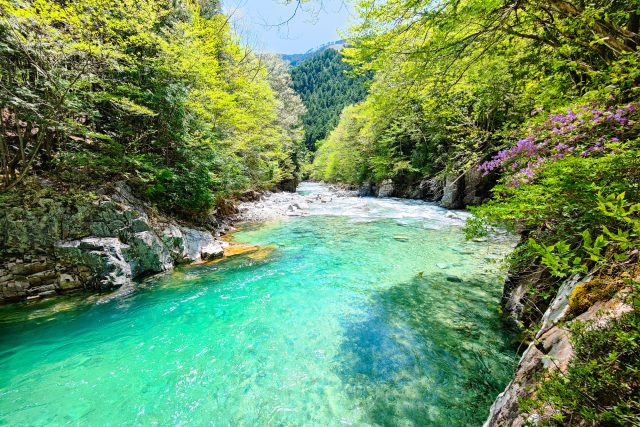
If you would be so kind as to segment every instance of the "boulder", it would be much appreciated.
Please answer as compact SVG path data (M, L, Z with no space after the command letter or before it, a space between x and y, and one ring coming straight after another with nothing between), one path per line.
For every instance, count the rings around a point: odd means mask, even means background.
M373 185L369 182L365 182L359 187L357 192L359 197L368 197L375 196L375 193Z
M483 176L482 172L478 171L475 167L466 171L464 178L464 191L463 204L464 206L473 205L478 205L483 202L484 194L484 188L486 180Z
M210 260L218 258L224 256L224 250L225 246L219 242L213 242L215 243L210 243L206 245L201 248L201 256L200 254L202 260Z
M173 268L173 260L170 253L160 238L153 231L142 231L134 234L127 240L129 247L125 254L126 258L130 265L133 277L140 277L145 275L167 271Z
M443 196L441 200L441 206L448 209L459 209L464 207L463 201L464 193L464 180L463 178L453 174L448 174L445 179L445 183L443 191Z
M379 186L377 196L380 197L389 197L393 195L394 193L394 184L392 180L390 179L385 179L387 180L382 181Z
M282 191L293 193L295 193L298 185L298 181L295 179L290 179L283 181L278 185L278 189Z
M440 201L443 196L444 186L444 182L440 179L436 177L432 177L421 180L418 186L418 198L425 200L434 201Z
M297 201L290 205L297 209L302 210L307 210L310 208L309 204L305 201Z

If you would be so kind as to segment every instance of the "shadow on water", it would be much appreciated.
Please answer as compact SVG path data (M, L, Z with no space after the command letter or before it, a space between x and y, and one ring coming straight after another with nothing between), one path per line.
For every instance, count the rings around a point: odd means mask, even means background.
M485 292L494 286L479 281L450 282L444 274L416 277L408 283L400 284L374 295L366 318L344 323L345 334L337 360L339 375L353 398L361 403L368 422L378 425L406 425L407 421L419 426L466 426L481 425L487 415L491 402L507 383L513 370L515 358L510 335L502 325L495 306L487 305L486 301L494 300Z

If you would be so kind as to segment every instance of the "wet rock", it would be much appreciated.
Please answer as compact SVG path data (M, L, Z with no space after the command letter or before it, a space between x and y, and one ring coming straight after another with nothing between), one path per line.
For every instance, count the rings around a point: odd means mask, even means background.
M308 210L310 207L308 203L306 201L302 200L301 201L297 201L290 205L291 206L297 209L302 210Z

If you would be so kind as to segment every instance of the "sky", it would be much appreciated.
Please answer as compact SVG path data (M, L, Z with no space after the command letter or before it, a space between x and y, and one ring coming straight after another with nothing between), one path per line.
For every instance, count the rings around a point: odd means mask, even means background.
M303 10L298 10L294 17L295 5L283 5L284 0L223 0L224 11L232 16L231 21L236 31L240 36L243 43L261 52L271 52L284 54L303 53L327 42L339 40L338 29L344 33L354 18L352 7L347 4L349 0L318 0L305 4Z

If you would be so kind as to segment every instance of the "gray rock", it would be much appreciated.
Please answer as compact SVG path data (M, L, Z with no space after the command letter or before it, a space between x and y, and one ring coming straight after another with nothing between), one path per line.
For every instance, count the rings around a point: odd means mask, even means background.
M443 190L443 196L441 200L441 206L450 209L459 209L464 207L463 202L463 193L464 179L456 175L450 174L446 176L444 189Z
M130 247L124 244L117 238L87 238L80 240L61 242L56 245L56 251L57 255L68 263L77 263L88 267L92 271L91 280L93 287L104 290L116 288L130 283L133 277L131 267L124 256L123 251L127 251Z
M480 171L478 171L475 167L466 171L464 178L464 196L462 202L464 206L481 204L483 200L482 194L479 193L485 181L485 179Z
M389 197L393 195L394 191L394 184L392 180L391 179L387 179L383 181L380 184L377 195L379 197Z
M443 196L444 186L444 182L440 179L436 177L426 178L421 181L418 186L417 193L418 198L426 200L435 201L440 201Z
M150 231L143 231L134 234L128 241L129 247L124 253L127 260L130 265L133 277L138 277L154 273L164 272L173 268L173 260L169 252L159 237L154 233Z
M291 206L301 210L307 210L310 208L309 204L305 201L301 200L301 201L294 202Z

